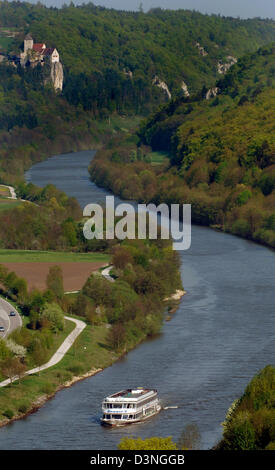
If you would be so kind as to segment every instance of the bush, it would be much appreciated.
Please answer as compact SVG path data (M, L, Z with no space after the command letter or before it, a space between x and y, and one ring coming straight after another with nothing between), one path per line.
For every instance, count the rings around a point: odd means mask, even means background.
M40 390L43 393L47 395L51 395L54 391L54 386L50 383L46 383L44 384L43 384Z
M230 424L226 433L225 434L226 450L251 450L255 449L255 432L252 424L250 421L250 415L246 412L239 412Z
M21 413L25 414L26 413L28 409L28 405L25 403L21 403L18 407L18 411Z
M14 412L10 409L8 409L4 411L3 414L3 415L9 419L10 419L14 416Z
M250 227L248 221L244 219L238 219L232 226L232 233L243 237L248 237L250 234Z
M242 194L241 192L237 198L236 203L240 206L246 204L248 201L252 196L252 192L250 190L247 189L242 192Z
M69 371L73 373L73 375L78 376L82 374L84 370L82 364L74 364L70 365L67 369Z
M47 303L44 308L41 318L43 320L47 319L46 320L50 322L51 326L51 329L56 332L58 330L63 331L64 329L65 322L64 317L62 310L58 304L54 303Z
M271 442L270 442L265 449L266 450L273 450L274 452L275 448L275 441Z

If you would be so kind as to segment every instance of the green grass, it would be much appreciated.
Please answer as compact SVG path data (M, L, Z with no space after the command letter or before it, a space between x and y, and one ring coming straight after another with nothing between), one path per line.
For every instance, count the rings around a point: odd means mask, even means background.
M7 49L9 45L13 40L13 38L6 37L0 36L0 49L7 50Z
M47 354L45 358L45 363L47 363L63 342L66 338L73 330L75 327L75 323L71 321L65 320L65 325L64 330L52 336L53 342L51 346L47 351ZM29 361L27 356L26 364L27 370L29 370L37 366L36 365L36 364L30 360ZM24 327L29 322L29 318L25 316L22 316L23 323ZM32 336L37 336L37 333L38 334L36 330L28 330L34 335ZM4 380L7 378L3 376L2 376L0 372L0 381Z
M21 201L9 199L4 198L0 196L0 211L6 211L4 210L14 209L14 208L19 206L23 204Z
M0 185L0 197L9 197L10 195L10 191L8 187Z
M97 125L98 129L102 131L106 131L111 130L115 132L121 131L124 132L128 132L136 128L140 122L141 118L141 117L137 115L138 116L132 115L134 116L125 116L113 115L108 118L105 120L98 121Z
M20 383L18 381L0 389L0 422L4 417L4 413L7 409L11 409L15 415L20 413L18 410L22 404L29 410L39 397L51 394L57 390L60 385L69 380L74 376L84 374L92 369L105 368L111 364L119 357L106 346L106 338L108 331L105 325L95 326L87 325L87 326L61 361L54 366L40 373L23 378Z
M0 249L0 263L19 262L88 262L92 263L97 262L108 263L110 259L110 255L99 253L84 253L62 252L39 251L23 250L12 250Z
M7 26L1 26L0 28L0 32L6 32L8 31L13 32L17 32L18 30L18 28L17 27Z

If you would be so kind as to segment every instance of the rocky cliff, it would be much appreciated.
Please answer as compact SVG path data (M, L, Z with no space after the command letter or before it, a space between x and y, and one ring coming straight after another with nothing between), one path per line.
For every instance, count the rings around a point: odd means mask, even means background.
M171 99L171 94L167 84L163 81L156 75L153 79L152 82L152 84L158 87L163 90L166 94L169 100Z
M53 85L55 90L58 91L62 91L63 85L63 68L61 63L60 62L56 62L51 64L51 70L50 74Z

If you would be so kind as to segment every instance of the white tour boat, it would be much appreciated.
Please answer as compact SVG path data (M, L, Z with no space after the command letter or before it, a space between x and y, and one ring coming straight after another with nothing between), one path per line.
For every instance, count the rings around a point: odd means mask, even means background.
M159 412L161 408L159 400L157 396L157 390L151 389L146 389L141 387L134 389L129 389L118 392L105 398L102 403L103 416L100 423L112 426L120 426L128 424L135 423L146 420Z

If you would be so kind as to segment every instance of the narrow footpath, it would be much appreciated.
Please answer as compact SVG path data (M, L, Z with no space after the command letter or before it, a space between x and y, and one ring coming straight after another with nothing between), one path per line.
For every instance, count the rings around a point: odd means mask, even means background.
M67 352L80 334L85 329L86 325L83 321L69 317L65 316L65 320L73 321L76 325L75 329L70 333L58 349L47 363L39 367L34 368L30 370L26 371L23 377L29 375L34 374L53 366L62 360L62 359ZM3 387L11 383L10 378L0 382L0 387ZM20 378L16 376L12 378L12 382Z

